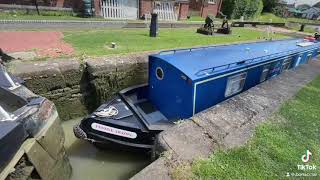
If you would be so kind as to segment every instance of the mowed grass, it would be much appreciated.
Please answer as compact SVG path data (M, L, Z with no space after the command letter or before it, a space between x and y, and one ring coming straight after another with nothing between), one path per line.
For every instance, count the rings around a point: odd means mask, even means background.
M159 29L159 36L155 38L150 38L148 29L118 29L78 31L68 31L64 33L64 40L72 45L75 49L77 54L84 54L92 56L99 56L103 55L125 53L146 51L168 49L177 48L198 46L202 45L230 43L244 41L254 41L267 36L266 33L249 29L241 28L233 28L233 35L227 35L207 36L196 33L196 28L190 28L186 29ZM275 33L274 38L286 38L286 36ZM110 46L113 41L117 44L117 49L111 49Z
M259 126L256 129L254 138L244 146L239 148L225 151L220 150L216 152L208 159L197 161L192 168L195 175L200 178L205 179L215 178L220 179L284 179L288 173L317 173L320 179L320 119L320 76L304 88L291 100L284 104L274 118ZM317 165L317 171L304 171L298 170L297 166L302 164ZM312 152L311 160L307 163L303 163L301 159L302 155L306 153L306 149Z

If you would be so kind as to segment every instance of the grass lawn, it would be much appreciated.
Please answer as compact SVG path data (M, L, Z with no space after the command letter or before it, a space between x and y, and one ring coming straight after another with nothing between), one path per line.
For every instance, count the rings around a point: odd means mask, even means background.
M264 21L270 21L268 20L272 19L272 22L289 22L306 23L316 23L320 24L320 21L316 20L311 20L299 18L284 18L273 15L275 14L269 13L263 13L260 17L255 20Z
M190 16L190 18L185 21L197 21L204 22L205 20L206 19L200 16Z
M228 36L218 35L220 36L207 36L195 33L196 29L194 28L190 28L186 29L159 29L159 37L150 39L148 29L127 29L99 30L77 31L68 31L64 32L64 40L72 45L76 51L76 55L86 54L92 56L98 56L112 54L147 51L156 50L177 48L180 47L190 47L202 45L216 44L220 44L244 41L251 41L258 40L259 37L265 37L266 33L244 28L233 28L233 34ZM118 47L115 49L109 49L111 42L115 42ZM286 36L275 33L274 38L285 38Z
M200 160L193 165L192 170L195 175L204 179L208 179L213 177L219 179L284 179L287 173L317 173L319 180L320 172L320 96L320 76L305 87L291 100L284 104L276 114L274 118L264 123L256 128L255 135L253 139L243 147L226 151L221 150L216 152L208 159ZM298 170L297 166L302 164L316 165L318 170L304 171ZM301 159L302 155L306 153L306 150L310 150L312 154L311 159L308 163L303 163Z

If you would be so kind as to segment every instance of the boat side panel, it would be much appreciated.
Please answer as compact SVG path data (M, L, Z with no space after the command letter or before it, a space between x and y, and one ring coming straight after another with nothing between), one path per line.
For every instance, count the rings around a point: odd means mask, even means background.
M214 80L203 83L199 82L195 84L195 91L194 107L194 113L198 113L219 103L238 94L251 88L261 83L260 80L263 70L265 66L270 65L270 67L267 75L266 80L270 79L280 74L283 70L283 64L286 59L291 58L292 62L290 68L292 68L295 61L298 55L293 56L281 58L275 61L270 61L269 63L265 63L261 65L245 68L238 70L234 72L227 73L231 75L223 76ZM245 83L241 91L228 97L225 97L225 93L228 80L229 77L238 74L242 73L247 72Z
M192 116L192 82L187 76L167 62L155 57L150 56L149 63L149 99L156 108L164 115L169 119L181 119L186 118ZM161 80L156 76L156 72L157 68L161 68L163 71L163 79Z
M319 55L320 49L318 48L314 50L312 56L314 61L315 59L316 61L317 56Z
M304 52L302 58L300 65L301 64L306 64L308 60L308 56L311 55L312 57L313 52L311 51L306 51L308 52Z
M241 92L236 93L238 94L260 83L260 77L263 70L263 65L247 70L247 68L244 68L242 72L239 72L231 75L225 76L215 80L204 83L197 84L195 96L196 95L195 109L195 113L196 113L200 112L217 104L231 97L236 95L235 93L234 95L227 97L225 97L225 93L228 80L229 77L238 74L245 72L247 73L245 83L243 88Z

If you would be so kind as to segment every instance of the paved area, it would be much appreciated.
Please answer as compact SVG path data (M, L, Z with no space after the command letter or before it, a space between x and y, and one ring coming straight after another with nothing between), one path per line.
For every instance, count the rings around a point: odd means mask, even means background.
M188 121L177 125L170 129L159 134L159 147L172 153L170 156L163 156L147 167L131 179L149 179L156 175L158 179L170 179L170 171L174 170L177 163L190 162L199 157L208 157L215 149L220 148L227 149L243 145L252 137L255 127L262 122L266 120L286 101L292 97L304 86L320 74L320 60L313 61L306 65L303 65L298 68L288 71L249 90L219 104L203 112L197 114ZM168 170L160 169L164 167Z
M0 32L0 48L6 53L20 52L29 51L33 51L40 57L57 57L63 55L68 55L73 54L74 50L72 46L62 41L63 36L63 32L41 32L35 31L31 32L25 31L22 32L15 31L11 32Z
M0 20L0 30L17 29L17 30L22 29L72 29L77 28L84 29L107 28L149 28L150 22L140 21L127 22L125 21L93 21L85 20L87 21L71 20ZM159 28L181 28L200 27L205 22L186 22L159 22ZM218 22L214 22L217 27L222 23Z

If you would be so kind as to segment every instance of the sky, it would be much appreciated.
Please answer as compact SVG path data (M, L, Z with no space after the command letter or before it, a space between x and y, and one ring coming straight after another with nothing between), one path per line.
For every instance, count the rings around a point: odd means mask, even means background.
M320 0L285 0L290 3L290 4L296 2L297 5L302 4L306 4L313 5L318 2L320 2Z

